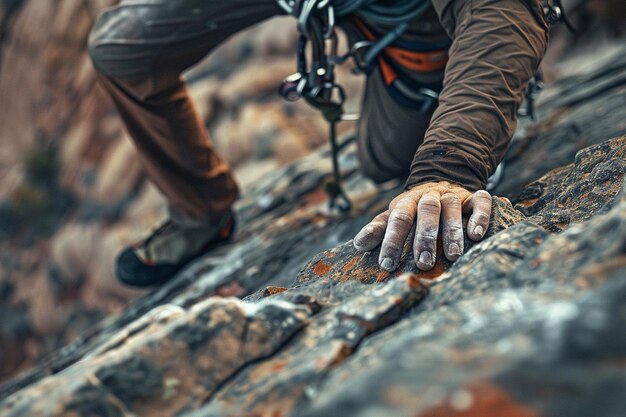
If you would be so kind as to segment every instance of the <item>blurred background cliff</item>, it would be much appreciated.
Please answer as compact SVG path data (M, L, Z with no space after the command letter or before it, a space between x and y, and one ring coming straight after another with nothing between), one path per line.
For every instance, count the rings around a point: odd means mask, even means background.
M104 91L98 86L86 50L87 35L100 10L113 4L115 0L0 0L0 359L0 381L30 366L36 359L72 340L76 335L102 317L119 311L131 298L141 293L121 287L113 277L114 256L123 245L136 239L164 216L164 201L144 177L127 134ZM292 20L280 17L236 36L187 74L195 102L220 150L235 167L242 189L277 166L298 159L326 142L326 126L319 114L302 103L286 104L275 93L283 77L295 71L295 29ZM544 62L547 82L563 74L584 71L589 62L568 61L569 65L558 65L565 58L583 50L608 48L625 35L626 5L622 0L571 0L565 6L578 31L575 35L558 26L553 32L550 51ZM349 66L340 69L340 79L349 92L348 110L358 111L362 77L351 76ZM342 130L354 128L352 124L343 124Z

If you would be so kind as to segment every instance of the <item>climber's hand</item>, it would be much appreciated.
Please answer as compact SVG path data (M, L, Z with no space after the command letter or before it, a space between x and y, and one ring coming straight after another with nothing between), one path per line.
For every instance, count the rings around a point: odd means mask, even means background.
M372 250L382 243L379 259L380 266L387 271L394 271L399 265L404 244L414 224L417 223L413 246L414 256L418 269L426 271L431 269L435 266L437 241L439 230L440 218L442 223L442 236L444 252L447 259L453 261L462 255L464 248L462 212L472 213L467 225L467 233L469 238L475 241L481 240L488 228L492 203L490 194L483 190L472 193L457 185L446 182L432 182L419 185L397 196L390 204L388 210L378 215L355 236L353 243L356 249L361 252Z

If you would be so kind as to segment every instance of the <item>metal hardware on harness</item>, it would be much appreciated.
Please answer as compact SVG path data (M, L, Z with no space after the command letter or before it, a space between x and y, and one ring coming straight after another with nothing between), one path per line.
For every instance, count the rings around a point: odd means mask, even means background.
M408 27L408 21L423 13L430 5L430 0L404 0L382 6L375 0L275 0L284 11L297 19L297 28L299 33L297 67L298 71L284 80L279 90L280 95L290 102L302 98L321 112L329 124L329 137L333 167L332 177L326 182L326 190L330 198L330 207L345 212L350 211L352 205L341 185L341 178L338 159L339 148L336 136L336 124L341 121L350 121L359 120L357 115L344 115L343 108L345 93L342 87L335 82L334 68L352 57L358 72L370 72L379 54L401 36ZM336 16L344 16L357 13L366 20L387 25L395 25L394 29L375 41L364 41L355 43L347 54L339 56L337 35L335 31ZM422 104L421 108L425 110L438 100L437 92L423 88L405 96ZM399 81L393 84L399 92L409 89ZM307 55L307 46L310 46L310 61Z
M562 17L562 12L561 8L555 5L551 5L553 6L545 7L544 9L544 13L549 24L553 25L560 21Z
M543 11L547 21L550 25L554 25L560 22L564 23L570 32L575 33L576 31L571 22L564 13L564 9L561 0L544 0Z
M325 190L329 196L329 205L332 210L336 208L345 213L351 211L352 205L341 184L341 175L338 158L339 148L336 135L336 124L343 120L355 120L354 115L344 115L343 106L345 99L345 90L335 82L334 68L340 61L338 54L338 41L335 29L335 12L330 0L296 0L292 2L278 1L279 5L297 18L297 26L299 33L297 65L298 72L287 77L283 82L279 90L280 95L289 101L296 101L302 97L312 106L320 111L329 124L329 140L331 148L332 166L332 175L327 178L324 185ZM310 60L307 55L307 48L311 45Z
M544 87L542 71L538 70L534 75L529 82L525 96L525 107L520 109L519 114L521 117L528 116L533 121L537 120L536 119L535 103L537 98Z

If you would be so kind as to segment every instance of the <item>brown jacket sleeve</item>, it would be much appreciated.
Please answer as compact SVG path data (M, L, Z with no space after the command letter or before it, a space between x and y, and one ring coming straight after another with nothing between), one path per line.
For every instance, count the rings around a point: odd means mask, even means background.
M484 189L489 176L503 157L517 125L517 110L523 99L527 85L537 68L546 50L548 28L542 14L538 0L433 0L434 5L446 30L453 41L450 50L439 106L433 116L423 143L416 152L407 183L407 189L424 182L439 181L448 181L460 184L470 190Z

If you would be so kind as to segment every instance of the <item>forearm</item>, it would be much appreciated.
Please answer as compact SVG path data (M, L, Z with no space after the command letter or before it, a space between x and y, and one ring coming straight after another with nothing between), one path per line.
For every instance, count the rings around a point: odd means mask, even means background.
M488 178L504 155L517 124L517 110L523 99L526 88L538 66L547 46L547 25L541 16L537 0L454 0L441 14L442 23L453 39L438 108L433 116L423 143L417 151L411 167L411 174L407 182L407 189L424 182L439 181L450 181L461 185L470 190L484 189Z

